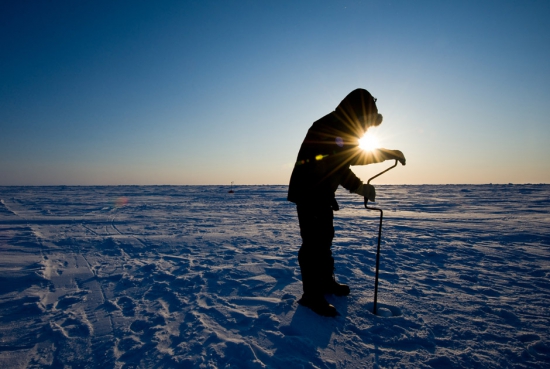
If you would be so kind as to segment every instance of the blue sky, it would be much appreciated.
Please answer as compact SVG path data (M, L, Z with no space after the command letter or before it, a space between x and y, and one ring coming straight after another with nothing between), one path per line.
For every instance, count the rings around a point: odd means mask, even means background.
M205 1L1 1L0 11L0 185L117 184L287 184L302 139L313 121L332 111L346 94L357 87L367 88L376 98L385 122L373 131L385 147L404 151L408 163L375 180L379 183L413 184L430 183L550 183L550 2L542 1ZM388 164L353 168L364 181Z

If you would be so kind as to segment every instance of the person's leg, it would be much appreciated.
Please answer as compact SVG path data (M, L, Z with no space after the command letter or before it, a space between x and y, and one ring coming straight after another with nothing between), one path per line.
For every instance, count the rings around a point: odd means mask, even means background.
M331 248L332 240L334 236L333 217L333 213L330 206L311 206L299 205L297 208L301 235L303 243L299 251L298 257L303 279L304 293L323 293L327 275L327 269L330 269L332 275L333 260Z
M299 252L298 258L302 276L304 295L300 303L310 308L320 315L333 316L337 315L336 309L325 300L324 294L331 279L334 262L332 256L331 246L334 235L333 218L333 212L331 206L311 206L299 205L297 209L301 235L303 242Z

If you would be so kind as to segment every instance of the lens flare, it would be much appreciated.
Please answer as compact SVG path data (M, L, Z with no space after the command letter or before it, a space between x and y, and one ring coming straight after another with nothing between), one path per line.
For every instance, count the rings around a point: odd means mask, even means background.
M374 134L367 132L363 137L359 139L359 147L364 150L367 151L371 151L376 149L380 147L379 144L378 140Z
M114 204L116 208L119 208L125 206L128 202L128 198L126 197L120 197L116 199Z

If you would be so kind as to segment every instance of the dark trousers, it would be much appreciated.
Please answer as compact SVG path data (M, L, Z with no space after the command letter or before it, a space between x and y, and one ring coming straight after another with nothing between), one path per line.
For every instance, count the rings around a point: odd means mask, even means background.
M308 205L298 204L297 209L301 237L303 242L298 254L298 258L301 271L304 293L310 295L319 294L323 294L325 289L333 278L334 262L331 249L332 241L334 237L333 214L333 208L329 205Z

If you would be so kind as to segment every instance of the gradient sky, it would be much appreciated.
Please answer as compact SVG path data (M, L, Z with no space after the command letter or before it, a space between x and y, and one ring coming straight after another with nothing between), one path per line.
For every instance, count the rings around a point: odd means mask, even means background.
M357 87L367 88L376 98L385 123L373 130L386 148L403 150L408 162L377 179L377 183L411 184L472 183L550 183L550 1L276 1L0 1L0 185L231 184L287 184L301 142L313 122L333 110L345 95ZM384 164L352 168L363 180L389 165Z

